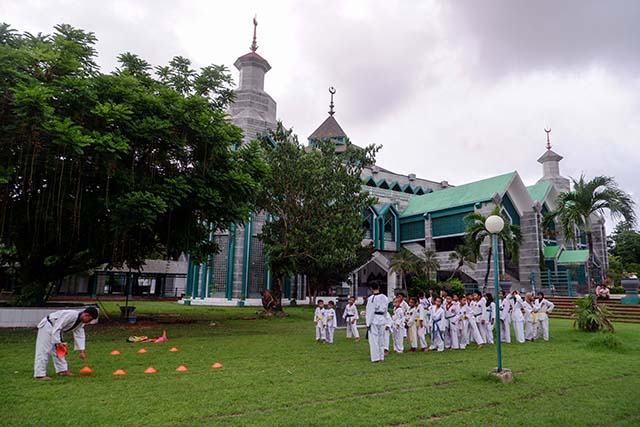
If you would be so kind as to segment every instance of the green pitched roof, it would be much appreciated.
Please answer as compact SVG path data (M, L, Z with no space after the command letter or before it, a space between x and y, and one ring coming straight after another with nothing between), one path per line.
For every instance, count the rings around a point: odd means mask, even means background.
M508 186L517 172L510 173L462 185L441 190L419 196L415 196L410 199L409 203L402 216L408 216L428 213L490 200L493 194L498 193L501 197L505 192Z
M541 203L543 202L546 195L548 191L551 186L551 181L542 181L542 182L526 187L529 193L534 202L537 201Z
M544 258L555 258L558 252L559 248L560 247L555 245L553 246L545 246L543 250Z
M558 264L581 264L586 263L589 255L589 250L564 250L558 259Z

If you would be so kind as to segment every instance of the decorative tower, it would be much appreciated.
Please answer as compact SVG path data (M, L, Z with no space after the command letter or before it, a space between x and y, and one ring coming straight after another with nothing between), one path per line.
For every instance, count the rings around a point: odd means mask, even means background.
M330 95L329 116L308 138L309 144L313 145L314 141L326 139L330 139L336 143L336 149L340 152L340 146L344 146L346 143L347 136L334 117L335 112L333 98L336 92L335 87L330 87L329 90Z
M276 127L276 103L271 96L264 91L264 81L265 75L271 68L270 64L256 52L258 48L256 35L258 22L254 16L253 22L254 28L253 41L250 47L250 52L240 57L235 61L234 65L240 72L238 88L235 92L236 98L229 110L229 114L233 123L244 130L244 142L246 143L254 139L259 134Z
M558 192L566 192L570 191L570 180L560 174L559 162L564 158L562 156L556 153L551 149L550 136L551 129L545 129L547 136L547 141L546 148L547 150L537 161L543 165L543 177L537 182L547 181L551 181Z

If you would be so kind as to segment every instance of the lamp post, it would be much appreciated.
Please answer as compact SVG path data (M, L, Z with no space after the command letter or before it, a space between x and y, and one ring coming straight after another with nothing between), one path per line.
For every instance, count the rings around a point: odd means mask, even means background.
M492 243L494 278L494 297L496 313L496 338L497 360L497 372L501 373L503 369L502 366L501 339L500 317L499 300L499 277L498 242L497 235L504 229L504 221L501 216L495 215L490 215L485 222L485 228L491 235Z

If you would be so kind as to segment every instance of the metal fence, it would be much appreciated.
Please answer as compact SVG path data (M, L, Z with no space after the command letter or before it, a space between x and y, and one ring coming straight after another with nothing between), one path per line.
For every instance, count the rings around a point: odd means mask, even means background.
M533 293L541 292L553 296L576 296L577 294L578 282L572 280L570 271L554 271L548 270L537 275L532 272L531 275L531 284Z

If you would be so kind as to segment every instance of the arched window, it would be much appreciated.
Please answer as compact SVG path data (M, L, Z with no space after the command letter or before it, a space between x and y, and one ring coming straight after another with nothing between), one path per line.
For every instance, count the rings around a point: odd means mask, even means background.
M384 241L395 241L396 234L395 225L395 218L392 212L390 211L385 213L384 220Z

